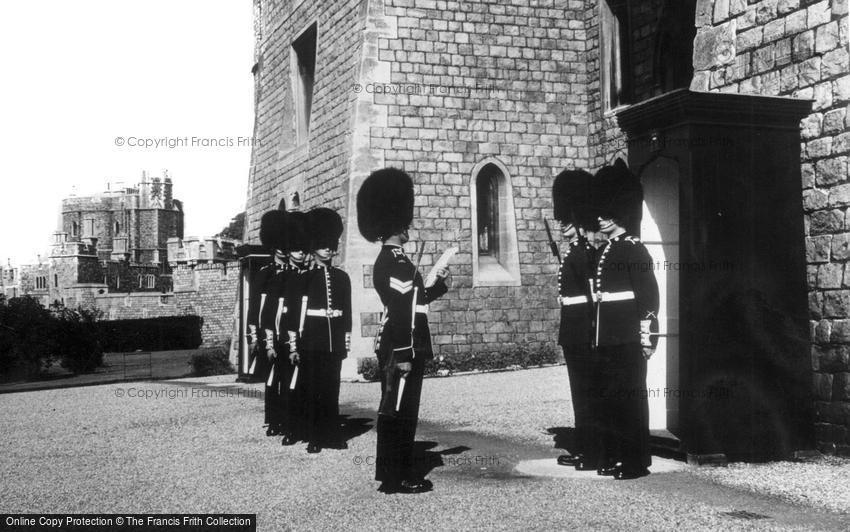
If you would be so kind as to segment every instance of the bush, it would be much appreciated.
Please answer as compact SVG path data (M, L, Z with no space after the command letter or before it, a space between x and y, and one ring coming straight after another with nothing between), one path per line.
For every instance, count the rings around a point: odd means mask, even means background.
M194 376L207 376L229 374L235 373L235 369L230 362L226 350L218 349L202 352L193 354L189 362Z
M358 373L362 375L363 379L370 382L379 381L380 379L380 370L377 357L358 358Z
M44 307L35 299L28 296L0 300L0 373L6 379L15 379L19 378L32 379L37 378L41 372L54 363L53 354L56 343L54 332L55 328L55 321L49 310Z
M202 342L201 330L203 321L200 316L172 316L144 319L133 319L106 321L98 322L99 334L102 340L104 350L108 352L159 351L167 350L194 349L198 348Z
M51 308L55 317L53 338L56 340L55 351L61 361L62 367L76 374L93 372L96 368L103 365L103 348L99 337L98 320L102 315L101 311L94 309L79 308L74 310L65 308L55 303Z
M439 356L427 364L425 370L427 375L445 375L459 372L478 371L489 371L510 368L521 368L538 367L548 364L554 364L560 362L557 351L550 346L546 345L535 348L529 348L526 344L513 347L505 347L497 351L456 354L449 356Z
M554 364L562 362L557 352L552 346L546 345L535 348L530 348L525 345L511 347L504 347L497 351L488 352L456 354L448 356L438 356L434 359L427 362L425 368L425 374L431 376L442 376L460 372L497 370L515 367L520 368L538 367L548 364ZM379 366L376 357L358 358L358 373L362 375L363 379L370 382L380 380Z

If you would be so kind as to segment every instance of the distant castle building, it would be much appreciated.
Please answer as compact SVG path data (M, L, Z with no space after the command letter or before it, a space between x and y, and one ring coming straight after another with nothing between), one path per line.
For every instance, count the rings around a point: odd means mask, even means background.
M10 263L2 269L2 293L8 298L26 295L38 299L45 307L58 302L70 308L82 306L101 310L107 319L126 319L184 315L198 315L205 319L202 334L206 346L221 343L229 338L236 295L238 267L228 265L235 260L236 241L218 238L184 237L184 216L182 202L173 197L173 183L164 170L162 177L153 177L143 171L141 183L133 187L115 189L91 196L71 196L62 201L61 219L48 259L35 264L13 267Z
M19 274L19 269L15 267L14 268L9 261L0 271L0 295L9 298L17 297L20 291Z
M86 242L95 247L98 258L102 260L129 260L139 263L162 263L166 261L166 251L168 238L183 238L184 222L182 202L173 198L173 182L163 170L163 177L153 177L143 172L141 181L137 187L114 190L91 196L65 198L62 203L62 224L57 233L56 245L61 245L67 242Z

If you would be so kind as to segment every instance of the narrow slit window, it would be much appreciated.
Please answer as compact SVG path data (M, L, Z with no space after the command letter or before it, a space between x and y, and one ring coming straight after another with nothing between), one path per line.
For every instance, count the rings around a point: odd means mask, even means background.
M317 35L317 25L313 24L298 37L292 44L294 75L294 89L297 132L299 144L306 142L309 136L310 126L310 118L312 106L316 65Z
M499 245L499 203L498 176L491 167L485 167L477 178L476 183L478 210L478 247L479 255L492 257L498 259Z
M600 79L603 104L605 112L625 104L631 103L629 77L629 31L627 3L623 0L602 0L600 4Z

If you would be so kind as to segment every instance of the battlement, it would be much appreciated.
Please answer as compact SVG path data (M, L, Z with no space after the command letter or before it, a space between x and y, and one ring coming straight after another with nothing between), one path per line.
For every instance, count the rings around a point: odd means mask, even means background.
M196 237L190 237L183 239L174 237L167 240L167 262L172 266L180 264L187 264L191 265L201 263L231 261L236 259L236 253L235 249L239 242L234 240L211 237L202 238Z

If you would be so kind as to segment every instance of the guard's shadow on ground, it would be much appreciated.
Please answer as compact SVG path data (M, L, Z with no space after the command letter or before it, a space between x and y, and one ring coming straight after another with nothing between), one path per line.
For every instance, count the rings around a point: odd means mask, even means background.
M339 433L341 438L346 444L350 441L370 431L372 427L373 420L369 418L354 417L350 417L347 415L339 415L339 422L340 429Z
M457 446L440 451L431 451L439 444L431 441L416 441L414 444L414 472L418 478L424 478L435 468L444 466L443 456L457 455L472 449L470 447L462 446Z
M575 429L572 427L552 427L545 430L553 436L554 448L561 449L569 452L573 449L575 449L576 443L576 438Z

